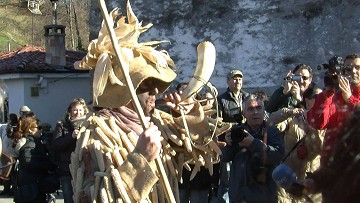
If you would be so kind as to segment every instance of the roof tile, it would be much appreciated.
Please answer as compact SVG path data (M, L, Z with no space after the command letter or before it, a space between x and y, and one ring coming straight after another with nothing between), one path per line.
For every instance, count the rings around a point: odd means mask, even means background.
M18 49L6 52L0 54L0 74L9 73L13 73L36 72L57 72L58 70L54 67L50 65L45 62L46 55L44 47L36 46L30 46L26 45ZM74 69L73 65L75 61L81 60L86 54L86 52L75 51L65 50L66 58L66 66L63 68L69 71L80 71Z

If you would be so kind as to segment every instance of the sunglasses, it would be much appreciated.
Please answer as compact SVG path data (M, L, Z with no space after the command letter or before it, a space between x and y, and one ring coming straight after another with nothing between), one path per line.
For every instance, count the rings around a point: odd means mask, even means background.
M151 79L147 79L142 82L138 87L136 91L138 92L136 93L142 93L151 91L155 89L156 87L157 89L156 80L149 78Z
M300 78L304 80L305 81L311 78L311 76L305 76L299 75L295 75L295 77L299 78L300 80Z

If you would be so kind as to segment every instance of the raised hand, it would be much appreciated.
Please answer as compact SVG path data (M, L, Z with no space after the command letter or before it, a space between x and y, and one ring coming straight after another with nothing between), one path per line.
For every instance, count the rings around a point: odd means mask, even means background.
M178 112L180 112L180 108L182 108L183 109L185 114L189 113L192 109L194 106L194 101L193 97L191 97L183 101L181 101L181 99L182 91L175 91L177 92L173 92L165 94L162 99L165 101L166 106Z
M155 159L159 154L161 147L161 132L159 131L157 126L156 126L151 122L150 121L150 126L144 131L140 134L136 145L136 151L142 154L149 162Z
M344 76L340 76L339 81L339 87L342 92L343 99L346 101L348 101L351 95L352 95L351 92L350 84L349 80L345 77Z

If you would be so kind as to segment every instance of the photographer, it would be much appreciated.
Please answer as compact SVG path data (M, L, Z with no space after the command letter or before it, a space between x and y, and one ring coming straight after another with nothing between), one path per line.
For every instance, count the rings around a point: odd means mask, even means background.
M279 130L273 126L267 127L264 118L264 105L262 100L254 95L251 95L245 98L243 105L243 114L246 119L246 123L240 125L233 129L231 133L227 133L225 137L227 144L222 150L222 161L227 162L232 161L230 172L230 183L229 190L230 202L264 202L268 203L277 202L277 187L271 176L273 170L280 162L284 154L284 146L283 137Z
M325 79L333 78L333 80L324 80L326 86L324 91L317 96L313 108L308 111L307 115L309 124L316 129L326 129L321 157L321 166L325 163L329 156L332 152L341 135L338 132L342 130L345 125L350 114L354 109L356 104L358 104L360 100L360 55L348 55L345 59L343 64L338 62L335 63L331 61L340 61L330 59L329 64L329 74L332 73L334 75L326 76ZM339 69L344 71L332 71L332 69ZM350 76L347 80L346 74ZM340 73L345 71L345 74L340 74Z
M288 73L284 79L284 85L280 87L274 91L266 105L266 112L270 113L274 112L282 108L290 108L288 107L297 108L303 108L305 105L304 98L303 100L304 95L311 95L314 88L315 88L316 84L312 82L312 69L310 66L303 64L298 64L292 71Z
M285 156L282 161L282 163L286 164L299 179L304 179L306 173L315 171L320 165L320 155L324 131L312 129L308 124L305 117L307 109L312 109L316 96L323 90L319 89L314 90L312 95L305 96L306 108L284 108L272 113L267 121L269 125L275 125L280 131L284 133L285 151ZM299 194L296 189L294 194L293 192L279 186L278 193L279 202L288 202L297 203L304 202L303 196L297 194ZM321 195L313 195L309 197L315 202L321 202Z

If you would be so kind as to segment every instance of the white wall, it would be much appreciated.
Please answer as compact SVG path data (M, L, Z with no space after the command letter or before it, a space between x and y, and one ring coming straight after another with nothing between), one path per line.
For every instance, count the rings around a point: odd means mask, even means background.
M67 106L74 98L81 97L88 103L90 100L90 81L88 73L48 73L44 74L17 74L20 79L16 79L16 74L9 75L8 74L7 80L4 74L0 78L3 78L8 90L9 106L9 113L19 113L19 108L23 105L27 105L37 116L41 122L45 122L51 125L53 130L57 121L64 118ZM39 96L31 96L31 87L36 85L39 80L40 76L43 77L42 83L40 84L42 87L39 92Z

